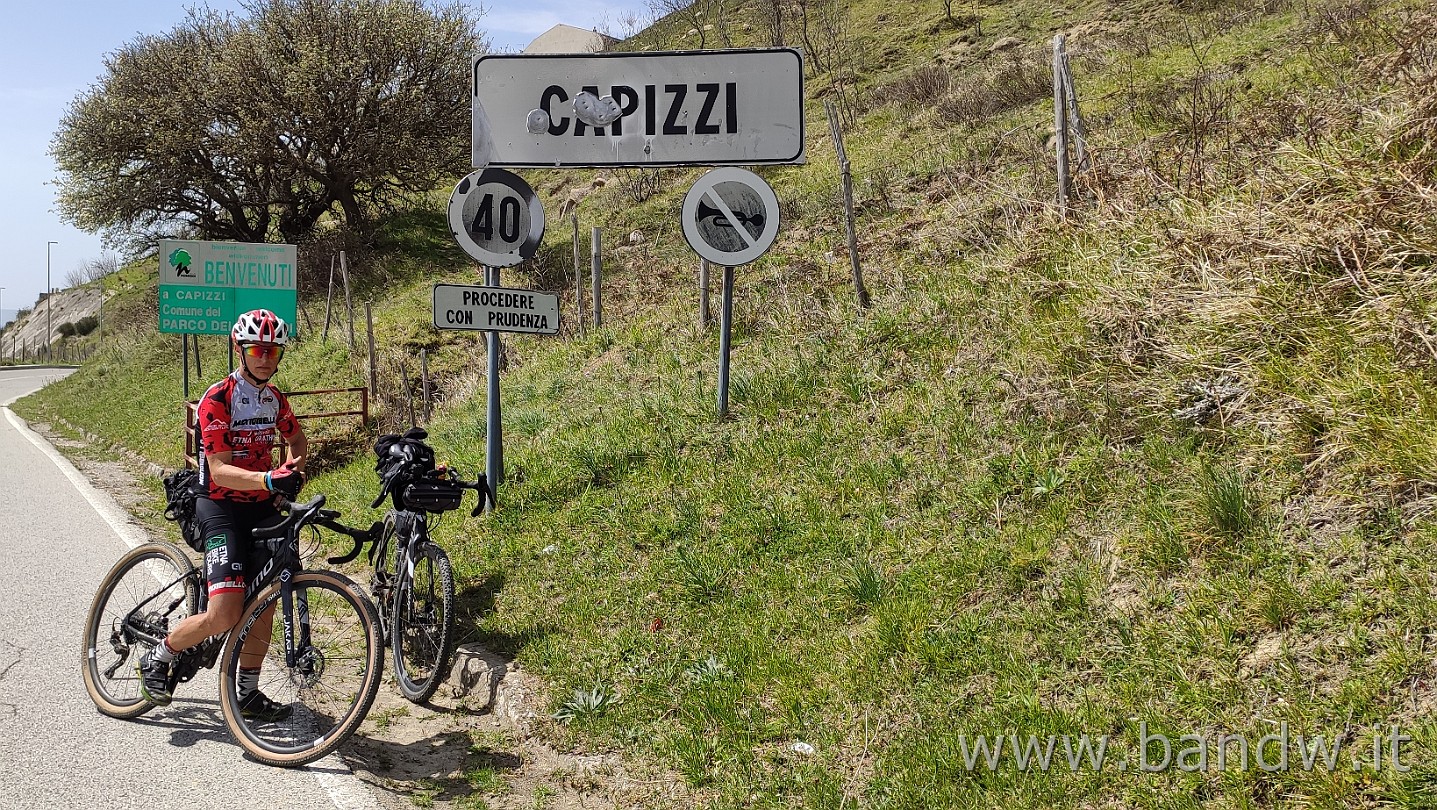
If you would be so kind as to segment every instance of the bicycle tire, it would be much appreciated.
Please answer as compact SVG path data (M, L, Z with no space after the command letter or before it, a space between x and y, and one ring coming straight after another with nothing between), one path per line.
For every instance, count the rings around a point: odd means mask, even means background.
M421 544L413 571L402 574L395 591L391 631L391 645L394 671L401 694L411 702L422 703L430 698L447 676L448 661L452 652L455 593L451 563L445 551L436 544L426 541Z
M276 614L260 678L260 688L271 700L291 706L291 716L274 722L243 717L237 693L237 674L241 648L258 618L271 605L281 605L281 583L273 582L247 601L241 622L226 642L220 670L220 701L225 723L240 745L259 762L278 767L298 767L328 755L358 729L374 700L382 674L382 650L375 607L360 587L343 575L328 571L304 571L294 576L297 615L302 593L310 621L310 645L296 650L306 661L292 670L284 664L283 622ZM296 647L300 644L300 631L296 625Z
M144 646L121 625L124 616L143 601L158 594L145 612L161 627L169 630L181 619L194 614L198 608L198 583L193 562L175 546L167 543L148 543L130 550L115 563L102 581L93 599L87 616L82 647L82 674L86 690L101 714L122 719L133 719L156 707L140 694L135 668ZM177 599L174 611L161 615Z

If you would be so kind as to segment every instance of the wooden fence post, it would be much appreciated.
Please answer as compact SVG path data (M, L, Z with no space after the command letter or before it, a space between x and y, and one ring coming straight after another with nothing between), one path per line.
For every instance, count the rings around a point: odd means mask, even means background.
M431 401L427 359L427 349L421 349L420 357L421 363L421 378L423 409L423 419L426 426L429 424L431 411L430 406Z
M415 411L414 398L414 394L403 363L391 360L392 364L399 373L405 392L405 397L410 419L410 426L417 426L417 419Z
M593 325L597 328L602 327L602 308L601 285L602 274L601 227L593 227L592 231L591 248L591 276Z
M866 310L870 305L870 298L863 281L862 271L857 244L853 199L851 165L846 155L838 112L832 101L825 101L825 107L837 155L842 181L848 249L850 256L852 277L859 305Z
M351 352L355 351L354 317L354 312L352 304L350 279L347 269L347 259L344 251L340 251L340 267L343 280L348 321L348 344Z
M322 342L327 342L327 337L331 321L331 316L334 286L334 278L336 261L337 257L332 254L331 261L331 265L327 288L325 315L322 337Z
M582 268L579 226L576 213L571 213L572 234L576 316L575 320L578 326L581 339L585 333L585 326L582 311L581 272Z
M365 310L368 338L367 343L368 347L369 373L369 387L372 395L377 397L377 365L371 303L366 301Z
M1068 214L1070 179L1068 161L1068 128L1066 108L1066 94L1063 81L1063 66L1065 46L1065 36L1061 33L1056 35L1053 41L1053 57L1052 68L1055 130L1055 148L1057 172L1057 203L1060 216L1066 218Z
M1080 111L1074 80L1068 55L1064 52L1062 62L1069 127L1074 146L1078 172L1084 172L1091 168L1091 161L1086 149L1086 127Z

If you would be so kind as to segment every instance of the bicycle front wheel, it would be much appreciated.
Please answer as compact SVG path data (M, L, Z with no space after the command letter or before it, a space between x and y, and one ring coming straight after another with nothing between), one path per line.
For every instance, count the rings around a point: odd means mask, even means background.
M198 598L198 578L188 557L175 546L165 543L149 543L130 550L107 573L94 597L85 625L82 649L82 672L86 690L102 714L123 719L138 717L155 706L140 694L136 664L149 645L141 641L141 634L162 638L181 620L196 613Z
M362 590L346 577L329 571L306 571L295 576L293 618L295 666L286 666L280 582L271 583L246 604L243 620L225 644L220 675L221 706L227 726L243 748L261 762L283 768L303 765L330 754L360 726L376 695L382 670L382 647L374 607ZM258 690L281 708L259 714L242 708L237 688L241 653L246 651L261 657ZM273 611L272 627L265 615Z
M448 660L452 651L454 615L454 588L451 562L444 550L431 542L423 542L419 548L412 573L401 573L391 616L391 644L396 681L402 694L412 702L420 703L429 699L447 675Z

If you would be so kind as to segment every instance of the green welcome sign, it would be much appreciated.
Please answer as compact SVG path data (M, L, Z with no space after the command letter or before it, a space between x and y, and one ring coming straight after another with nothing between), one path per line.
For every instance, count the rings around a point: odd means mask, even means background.
M180 240L161 240L159 244L159 331L165 333L228 334L238 314L260 308L271 310L288 323L292 334L298 334L296 281L297 271L297 250L294 245Z

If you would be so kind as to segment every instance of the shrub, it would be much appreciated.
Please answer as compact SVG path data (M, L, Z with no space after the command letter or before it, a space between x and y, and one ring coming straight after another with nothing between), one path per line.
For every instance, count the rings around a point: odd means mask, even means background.
M1051 69L1046 62L1036 56L1025 56L1015 52L1009 60L986 75L970 80L953 79L953 89L938 104L938 112L944 120L953 123L972 123L986 119L1036 100L1050 96L1052 89Z
M887 86L881 96L894 105L906 109L923 109L933 106L952 89L953 77L948 68L940 64L930 64L916 68L902 76Z

